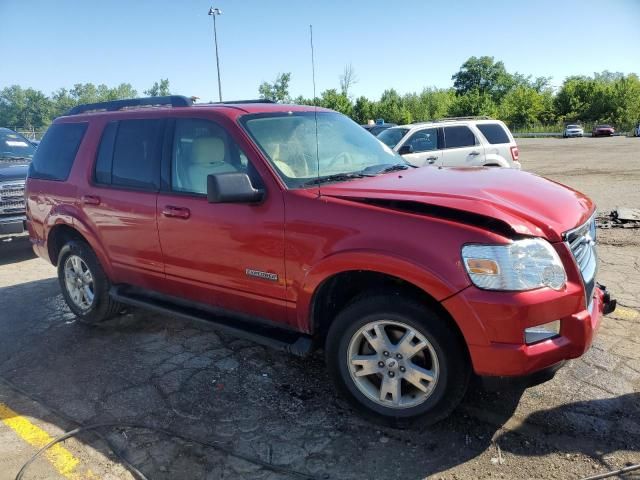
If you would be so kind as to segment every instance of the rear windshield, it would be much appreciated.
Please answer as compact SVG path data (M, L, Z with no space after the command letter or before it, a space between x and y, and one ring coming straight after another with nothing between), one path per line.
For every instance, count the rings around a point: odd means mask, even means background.
M66 180L73 164L75 157L87 127L87 123L62 123L52 125L47 131L36 151L29 169L29 177L34 178L62 181Z
M394 148L406 134L409 130L405 128L389 128L377 134L377 138L391 148Z
M578 125L567 125L567 128L570 129L577 129L582 128Z
M505 129L502 125L495 123L485 123L483 124L476 124L477 127L481 132L490 144L500 144L511 143L510 137Z

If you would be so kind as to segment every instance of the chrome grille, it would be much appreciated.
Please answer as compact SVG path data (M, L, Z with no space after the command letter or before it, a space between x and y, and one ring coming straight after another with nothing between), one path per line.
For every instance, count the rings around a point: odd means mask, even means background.
M595 215L582 225L565 233L565 240L573 255L580 270L585 290L586 305L590 305L596 283L597 263L596 234L596 230Z
M0 215L11 214L19 214L25 212L25 181L13 181L9 182L0 183Z

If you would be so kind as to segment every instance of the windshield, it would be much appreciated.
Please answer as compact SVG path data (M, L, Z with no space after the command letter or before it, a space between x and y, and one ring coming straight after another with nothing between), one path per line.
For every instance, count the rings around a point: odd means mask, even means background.
M26 138L19 134L10 130L0 129L0 160L3 160L15 158L24 158L31 159L36 151L35 147Z
M569 125L568 124L567 129L577 129L582 128L578 125Z
M604 124L606 125L597 125L596 129L597 128L613 128L609 125Z
M395 147L405 135L409 130L405 128L388 128L378 134L377 138L391 148Z
M398 155L357 124L342 114L331 112L317 112L317 142L315 112L290 112L275 114L260 114L245 116L242 121L246 129L274 166L287 186L291 188L298 188L325 181L340 181L363 176L381 173L390 166L399 165L406 169L407 163Z

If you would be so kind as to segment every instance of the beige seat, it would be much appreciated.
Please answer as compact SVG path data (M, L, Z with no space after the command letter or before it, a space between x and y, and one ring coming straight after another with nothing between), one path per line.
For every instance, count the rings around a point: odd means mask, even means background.
M190 160L186 174L186 185L184 185L184 190L198 193L206 193L207 189L207 176L211 174L230 173L239 171L234 166L225 161L225 143L220 137L199 137L194 139L191 151Z

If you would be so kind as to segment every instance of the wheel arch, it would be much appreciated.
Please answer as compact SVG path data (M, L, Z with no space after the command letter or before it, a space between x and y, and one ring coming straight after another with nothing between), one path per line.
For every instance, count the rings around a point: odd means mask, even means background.
M509 162L505 158L500 155L496 154L487 154L484 159L483 166L489 166L510 167Z

